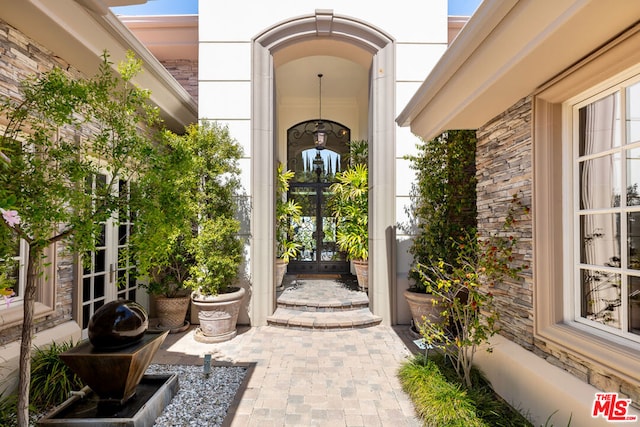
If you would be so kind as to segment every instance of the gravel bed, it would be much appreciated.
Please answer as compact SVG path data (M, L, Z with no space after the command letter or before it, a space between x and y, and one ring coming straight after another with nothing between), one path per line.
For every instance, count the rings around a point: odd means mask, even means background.
M178 373L179 390L170 403L164 410L160 417L156 419L155 426L160 427L199 426L221 426L232 402L247 372L247 367L228 367L212 366L209 376L205 377L202 366L172 365L164 365L152 364L147 369L146 374L161 374Z

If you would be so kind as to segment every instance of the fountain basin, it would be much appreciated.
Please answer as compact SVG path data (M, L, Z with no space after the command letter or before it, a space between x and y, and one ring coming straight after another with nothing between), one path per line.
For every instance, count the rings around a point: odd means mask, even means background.
M156 352L170 331L161 332L146 332L140 341L123 348L107 351L94 347L89 341L85 341L73 348L60 354L60 358L99 396L103 405L108 406L115 406L122 405L134 395L138 384Z
M54 409L50 414L38 421L37 426L72 426L111 427L115 426L130 427L145 427L152 426L157 418L161 415L164 409L171 401L179 389L177 374L165 375L144 375L135 390L135 396L121 406L104 406L101 402L100 397L88 387L83 388L84 396L75 395Z

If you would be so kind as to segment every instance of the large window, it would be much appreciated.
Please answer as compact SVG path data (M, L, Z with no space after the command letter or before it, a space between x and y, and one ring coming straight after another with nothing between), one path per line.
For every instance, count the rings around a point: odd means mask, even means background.
M533 249L534 299L534 343L545 351L582 361L588 366L636 385L640 383L640 308L638 304L640 289L640 49L640 28L635 27L546 83L533 94L533 201L532 206L534 241Z
M573 273L575 286L574 317L576 321L627 338L640 341L640 81L636 78L623 81L594 96L572 106L572 114L574 134L574 177L573 181L575 198L574 221L574 242L576 265Z

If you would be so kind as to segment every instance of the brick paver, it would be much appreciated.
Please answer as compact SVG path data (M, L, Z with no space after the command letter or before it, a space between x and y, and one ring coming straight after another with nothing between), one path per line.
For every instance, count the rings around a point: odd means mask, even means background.
M291 329L269 326L239 329L238 336L228 342L212 344L195 342L192 329L184 333L170 335L154 358L154 363L185 364L202 364L204 355L209 354L218 362L255 363L255 367L237 408L233 408L232 426L388 426L392 427L421 425L408 398L401 389L395 374L400 363L411 354L400 337L403 329L379 325L363 329L324 331Z

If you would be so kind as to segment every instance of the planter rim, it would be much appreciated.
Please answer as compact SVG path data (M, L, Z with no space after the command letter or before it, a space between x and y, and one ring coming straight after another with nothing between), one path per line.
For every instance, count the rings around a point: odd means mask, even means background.
M234 301L243 298L246 292L245 288L235 286L228 288L232 291L212 296L198 297L195 292L191 294L191 299L194 303L199 304L203 304L223 302Z

